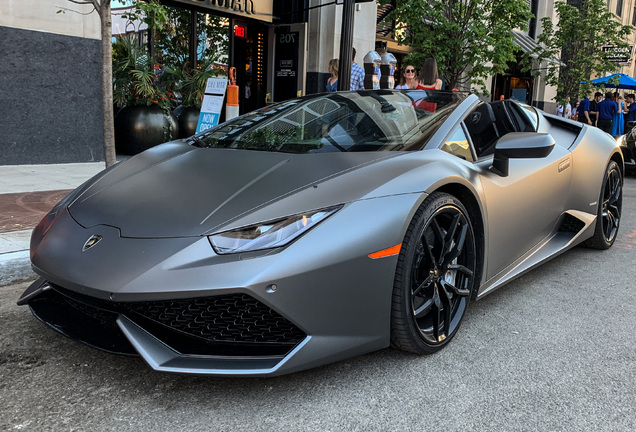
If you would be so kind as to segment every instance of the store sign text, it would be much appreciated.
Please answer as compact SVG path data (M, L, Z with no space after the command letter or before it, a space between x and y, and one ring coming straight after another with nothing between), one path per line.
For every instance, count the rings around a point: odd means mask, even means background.
M215 6L225 8L235 12L244 12L250 14L254 14L254 4L253 0L206 0L206 3L212 6Z
M629 45L626 47L619 47L612 45L605 45L600 48L608 61L615 62L623 64L630 64L633 56L635 45Z
M180 2L198 6L212 10L239 15L263 21L272 22L273 4L273 0L175 0Z

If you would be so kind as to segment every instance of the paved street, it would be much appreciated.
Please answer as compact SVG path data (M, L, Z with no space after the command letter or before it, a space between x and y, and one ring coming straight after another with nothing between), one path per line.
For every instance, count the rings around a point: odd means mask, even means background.
M0 430L47 431L148 431L229 431L238 430L261 431L387 431L391 430L500 431L636 431L636 326L636 286L636 176L626 180L621 230L615 247L602 253L577 247L471 306L458 336L440 354L420 357L388 349L331 365L283 377L266 379L193 377L152 372L141 359L110 355L78 344L52 332L34 318L27 308L14 305L27 283L0 287Z

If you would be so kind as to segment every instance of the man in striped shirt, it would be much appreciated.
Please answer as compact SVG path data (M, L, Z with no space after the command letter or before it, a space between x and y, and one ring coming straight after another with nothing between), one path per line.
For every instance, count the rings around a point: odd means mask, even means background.
M352 48L352 64L351 69L350 90L354 91L355 90L364 90L364 79L365 73L363 68L355 62L356 51L355 48Z

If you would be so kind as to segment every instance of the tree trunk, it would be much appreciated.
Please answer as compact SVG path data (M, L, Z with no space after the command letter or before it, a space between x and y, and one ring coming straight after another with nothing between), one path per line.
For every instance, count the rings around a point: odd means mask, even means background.
M102 100L103 112L104 154L106 169L116 163L116 158L114 128L113 97L112 70L112 33L111 29L112 25L111 10L111 4L110 0L101 0L98 11L100 16L101 24L102 56L102 90L103 96Z

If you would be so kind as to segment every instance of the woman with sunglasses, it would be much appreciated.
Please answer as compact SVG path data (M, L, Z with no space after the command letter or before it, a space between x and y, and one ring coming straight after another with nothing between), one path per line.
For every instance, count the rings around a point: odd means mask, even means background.
M404 70L402 74L402 78L399 85L395 89L405 89L414 88L417 86L416 75L416 71L414 65L407 65Z

